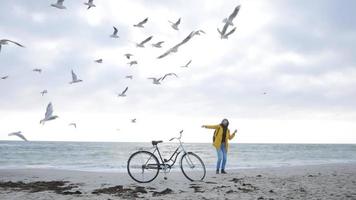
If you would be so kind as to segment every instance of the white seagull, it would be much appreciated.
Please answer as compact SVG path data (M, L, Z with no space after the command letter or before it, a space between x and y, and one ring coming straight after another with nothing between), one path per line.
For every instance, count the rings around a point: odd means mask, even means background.
M129 75L125 76L125 78L130 79L131 79L132 81L133 77L132 75Z
M31 71L41 73L42 71L42 69L36 68Z
M103 59L96 59L98 60L95 60L93 61L100 64L103 63Z
M128 59L130 59L133 55L134 54L127 53L123 55Z
M178 26L180 25L181 19L180 17L176 22L169 21L167 22L171 23L171 27L176 30L179 30Z
M74 128L78 128L77 127L76 123L70 123L69 126L73 126Z
M153 47L159 48L163 47L161 46L164 42L165 41L162 41L152 44Z
M6 76L2 76L1 79L4 80L8 78L9 76L7 74Z
M163 77L158 78L158 79L154 77L151 77L147 79L151 79L153 84L156 84L157 85L162 83L160 82L162 78Z
M189 68L187 67L191 64L192 60L189 60L188 63L187 63L183 66L180 67L184 67Z
M126 64L129 64L130 66L130 67L134 65L138 64L138 62L134 60L135 61L132 61Z
M146 39L139 43L136 43L136 47L139 47L144 48L144 44L151 40L153 37L154 36L151 36L147 38Z
M49 92L46 90L44 90L40 92L41 94L41 96L43 96Z
M17 42L11 40L5 39L0 39L0 52L2 48L2 45L9 45L7 44L12 43L16 45L24 48L25 47L21 44Z
M225 23L229 25L234 26L233 21L234 19L237 15L240 9L241 5L237 5L239 6L235 7L234 11L232 12L228 18L223 19L223 23Z
M115 38L119 38L118 34L117 36L118 32L118 29L114 26L113 25L114 32L113 30L113 34L110 35L110 37Z
M72 84L75 83L82 82L82 80L78 79L76 74L75 74L73 70L71 70L72 80L72 81L68 83Z
M88 2L86 2L83 4L88 6L87 10L88 9L90 9L92 7L97 7L95 6L97 5L93 4L93 0L88 0Z
M66 9L65 5L64 7L63 4L64 0L56 0L58 1L54 4L51 4L51 6L52 6L59 9Z
M46 110L45 117L44 119L40 120L40 124L43 124L44 125L46 121L54 120L55 119L59 117L55 115L53 115L53 107L51 101L47 106Z
M20 138L25 141L28 141L21 132L22 131L18 131L18 132L9 133L8 136L16 136Z
M126 93L128 89L128 87L126 87L122 92L118 94L118 97L126 97Z
M132 123L136 123L136 118L132 119L131 120Z
M144 28L144 26L143 25L147 23L148 19L149 18L145 18L145 19L138 23L132 26L137 27Z
M206 34L206 32L200 29L200 30L195 31L195 35L201 35L201 33Z

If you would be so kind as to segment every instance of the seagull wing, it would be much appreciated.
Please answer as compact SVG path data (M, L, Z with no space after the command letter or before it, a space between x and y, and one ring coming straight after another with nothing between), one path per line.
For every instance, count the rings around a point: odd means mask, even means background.
M192 61L191 59L186 65L187 66L189 66Z
M62 5L63 5L64 0L57 0L57 4Z
M118 32L118 29L114 26L113 27L114 31L113 33L115 36Z
M88 3L91 4L93 3L93 0L89 0Z
M237 8L236 6L233 12L233 14L232 12L228 19L231 21L236 17L240 9L240 5L237 6Z
M196 32L192 31L183 41L179 43L179 46L184 44L190 40L195 34L194 33Z
M237 27L234 28L229 32L224 36L227 37L233 33L235 32L236 28Z
M128 88L127 86L123 92L121 93L124 94L127 92Z
M74 73L73 69L71 72L72 76L72 80L73 82L78 80L77 77L78 76Z
M51 117L53 113L53 107L51 101L47 106L45 115L45 119L47 119Z
M180 24L181 20L181 18L179 18L175 24L177 26Z
M147 38L140 43L142 45L146 43L152 39L154 37L152 36L151 36Z
M147 24L148 18L146 18L138 24L142 25L145 24L146 22Z
M166 52L161 55L156 58L159 59L160 59L168 55L172 52L172 48L166 51Z
M17 42L11 40L5 39L2 41L6 41L17 45L21 47L25 47L23 45Z
M10 133L9 132L8 136L16 136L20 138L25 141L29 141L24 137L25 136L21 134L21 131L18 132Z
M164 43L164 41L161 41L155 44L160 45Z

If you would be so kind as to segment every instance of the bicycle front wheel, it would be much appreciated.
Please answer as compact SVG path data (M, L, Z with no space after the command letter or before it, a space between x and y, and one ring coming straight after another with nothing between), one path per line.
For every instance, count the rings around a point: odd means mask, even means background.
M140 183L146 183L150 182L156 178L159 172L159 162L157 158L153 153L146 151L138 151L131 155L129 159L128 160L127 167L128 173L133 180Z
M182 156L180 161L180 165L182 172L187 179L191 181L198 181L203 180L206 174L206 170L205 166L203 162L199 156L191 152L188 152Z

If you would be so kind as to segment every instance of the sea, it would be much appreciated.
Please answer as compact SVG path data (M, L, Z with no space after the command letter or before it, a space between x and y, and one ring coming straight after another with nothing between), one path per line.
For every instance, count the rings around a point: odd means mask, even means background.
M43 142L0 141L0 169L46 168L47 169L58 169L103 172L126 172L128 159L133 152L140 150L154 151L151 143L134 143L102 142ZM326 164L349 163L356 163L356 144L246 144L232 143L228 152L227 169L236 169L259 168ZM216 149L209 143L183 143L185 150L193 152L200 156L208 170L213 170L216 165ZM179 144L175 143L162 143L158 145L164 158L169 158ZM179 162L177 162L172 170L179 170Z

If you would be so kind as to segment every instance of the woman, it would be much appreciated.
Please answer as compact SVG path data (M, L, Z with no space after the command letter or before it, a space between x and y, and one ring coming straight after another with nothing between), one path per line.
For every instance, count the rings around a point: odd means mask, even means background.
M228 143L229 140L233 139L237 130L235 130L231 136L230 131L228 128L229 122L227 119L223 119L221 123L218 125L204 125L201 127L211 129L215 129L213 140L213 146L216 148L218 157L216 169L216 174L219 174L220 167L221 165L221 172L222 174L226 174L225 167L227 159Z

